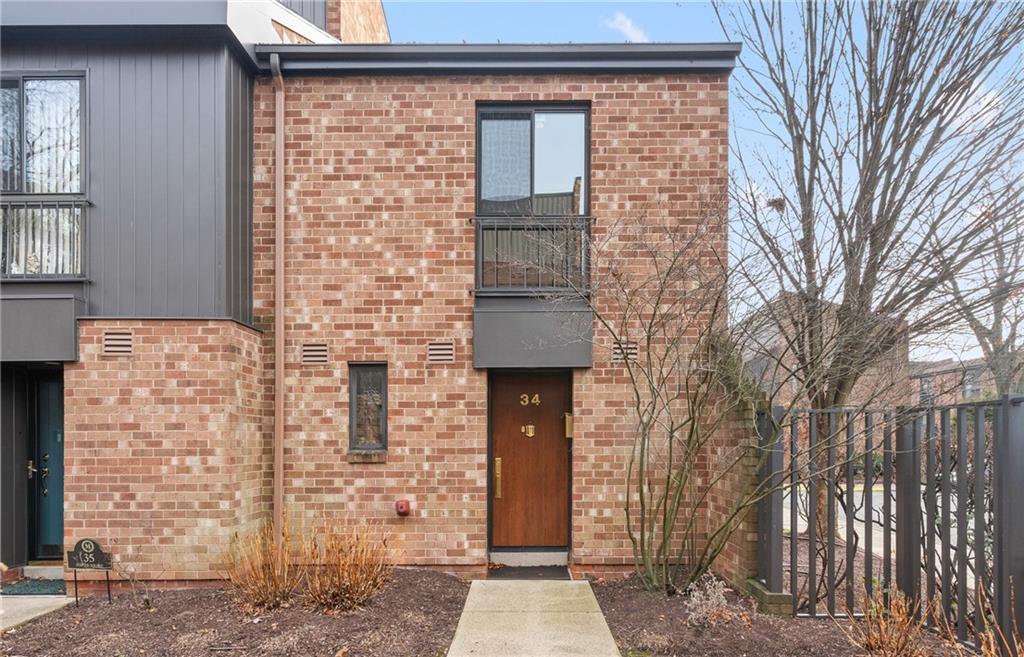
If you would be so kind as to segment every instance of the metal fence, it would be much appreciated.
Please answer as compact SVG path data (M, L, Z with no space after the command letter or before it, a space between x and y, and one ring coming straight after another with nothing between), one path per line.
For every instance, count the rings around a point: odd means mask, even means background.
M0 276L7 278L50 278L79 277L83 275L84 224L83 219L87 202L75 199L66 200L40 199L14 201L6 200L0 201Z
M963 641L994 618L1006 629L1015 617L1024 620L1024 594L1012 595L1024 583L1024 396L950 406L869 410L834 409L786 411L780 408L759 414L758 427L764 453L762 480L767 494L758 510L760 538L758 576L767 590L792 594L794 614L814 616L858 614L879 597L885 604L895 589L941 613Z

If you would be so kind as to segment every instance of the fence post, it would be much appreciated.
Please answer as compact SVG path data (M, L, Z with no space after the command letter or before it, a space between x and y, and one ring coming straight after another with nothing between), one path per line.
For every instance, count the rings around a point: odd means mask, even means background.
M896 416L899 422L896 434L895 457L895 497L897 534L896 539L896 583L898 590L914 602L920 598L921 556L921 463L920 420L905 408L898 408Z
M993 488L996 537L995 546L995 578L993 590L996 618L1003 632L1007 637L1011 636L1013 619L1017 619L1018 624L1024 623L1024 516L1018 508L1020 491L1024 490L1024 397L1011 398L1005 395L997 408L998 418L994 418L994 437L993 449L994 475Z
M757 516L758 534L758 578L769 592L777 593L783 590L783 489L783 433L779 428L786 410L776 405L770 412L758 410L756 422L762 456L759 480L765 490L772 491L758 502Z

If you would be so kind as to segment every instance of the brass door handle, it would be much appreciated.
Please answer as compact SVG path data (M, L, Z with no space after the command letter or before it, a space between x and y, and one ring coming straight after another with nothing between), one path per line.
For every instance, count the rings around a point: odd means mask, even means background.
M34 473L38 472L38 469L34 467L34 463L33 460L28 460L27 467L27 471L28 479L32 479L34 474Z
M494 459L493 474L494 472L494 499L502 499L502 459L499 457Z

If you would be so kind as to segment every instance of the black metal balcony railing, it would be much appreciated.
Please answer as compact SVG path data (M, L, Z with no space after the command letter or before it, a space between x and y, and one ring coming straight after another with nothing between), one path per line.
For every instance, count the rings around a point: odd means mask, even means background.
M84 276L84 216L88 201L78 199L70 200L37 199L15 200L4 199L0 204L2 215L2 234L0 238L0 276L10 279L21 278L75 278Z
M589 280L589 217L575 217L544 219L532 218L476 218L476 286L479 293L510 294L533 294L547 291L584 290Z

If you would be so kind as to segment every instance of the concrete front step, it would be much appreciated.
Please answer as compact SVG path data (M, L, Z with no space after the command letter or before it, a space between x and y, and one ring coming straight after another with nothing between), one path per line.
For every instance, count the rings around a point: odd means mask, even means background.
M63 565L59 563L55 565L27 565L23 567L23 577L27 579L63 579Z
M488 557L491 563L514 567L566 566L568 562L568 552L564 550L532 550L528 551L491 551Z
M473 582L448 655L454 657L621 657L589 583L585 581L512 581L491 580Z

